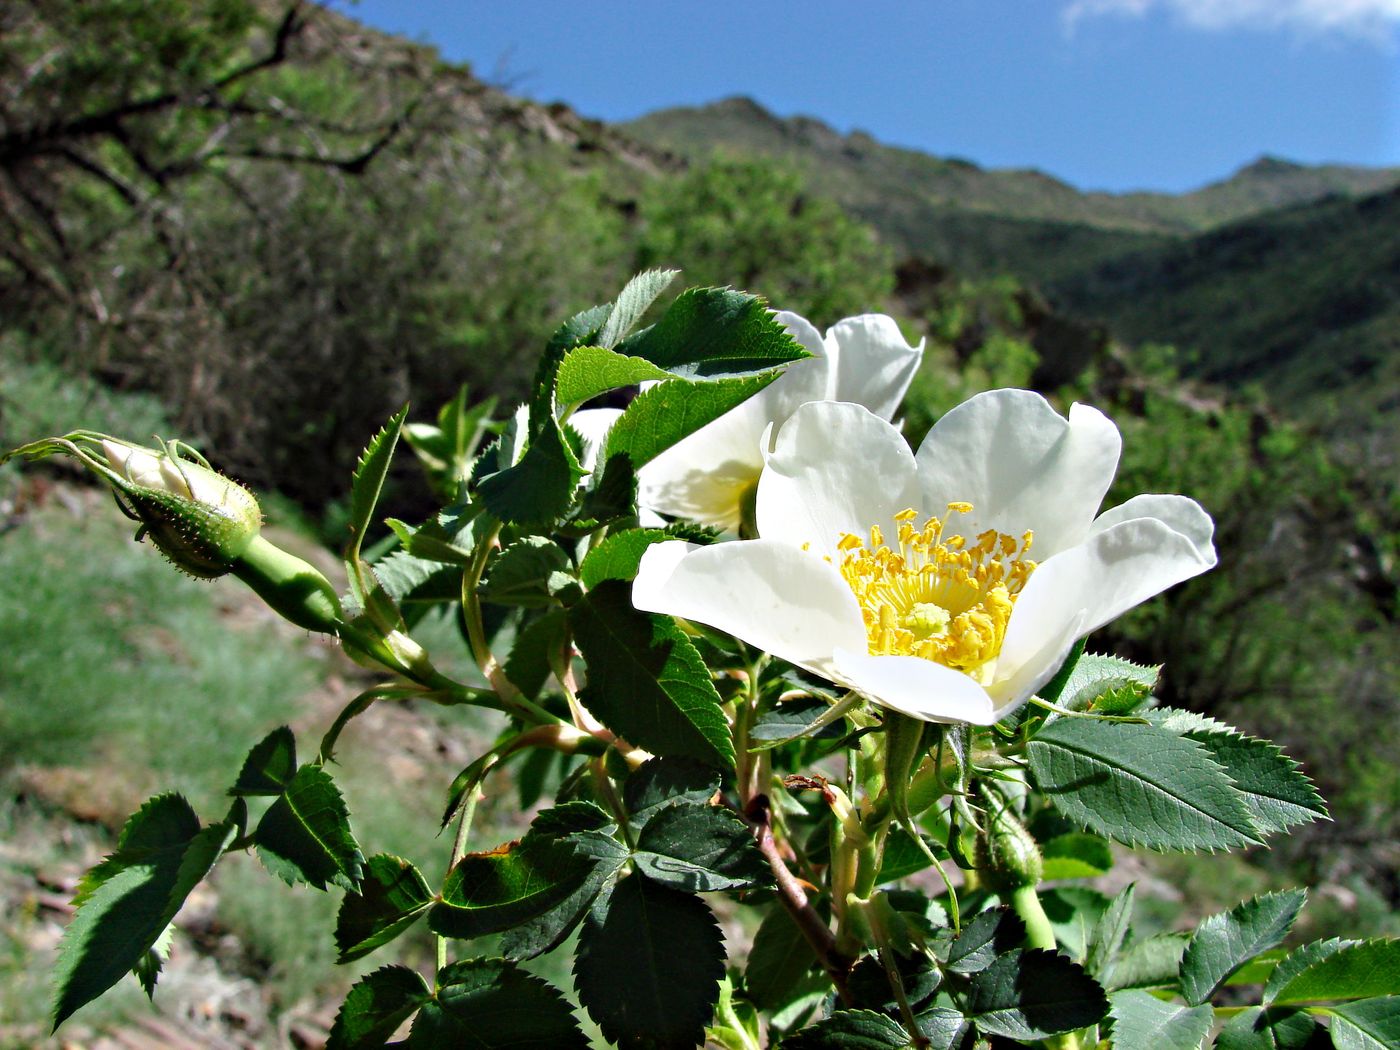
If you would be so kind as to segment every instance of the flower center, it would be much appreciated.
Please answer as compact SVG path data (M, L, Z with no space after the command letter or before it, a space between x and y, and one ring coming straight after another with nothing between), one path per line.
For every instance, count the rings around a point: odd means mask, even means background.
M871 655L913 655L966 672L986 685L1003 641L1014 603L1036 565L1026 556L1033 538L1028 530L1020 540L994 530L983 531L970 546L962 535L944 535L944 521L932 516L917 528L918 511L907 509L894 516L897 533L896 546L887 545L881 527L873 524L867 537L845 533L837 545L843 556L839 568L861 606ZM971 512L972 504L957 502L948 505L948 515Z

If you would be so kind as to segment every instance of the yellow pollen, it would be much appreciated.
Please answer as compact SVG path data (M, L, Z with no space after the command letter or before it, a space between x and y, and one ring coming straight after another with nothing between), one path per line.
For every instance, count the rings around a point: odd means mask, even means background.
M963 535L943 536L944 522L934 516L917 525L918 512L911 508L894 515L895 547L887 546L881 527L872 525L868 539L857 534L843 533L836 546L841 555L839 569L861 605L871 655L915 655L962 671L985 683L990 680L1015 601L1036 565L1027 556L1033 538L1029 530L1020 539L989 529L970 542ZM969 502L948 503L948 514L968 514L974 509Z

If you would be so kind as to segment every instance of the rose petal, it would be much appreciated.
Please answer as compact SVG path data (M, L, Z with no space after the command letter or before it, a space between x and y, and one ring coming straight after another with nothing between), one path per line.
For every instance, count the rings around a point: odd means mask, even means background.
M812 402L800 407L778 432L758 488L756 513L759 535L799 547L807 543L816 554L837 557L836 545L843 533L866 534L873 523L890 530L892 515L918 503L915 459L897 429L860 405L838 402Z
M1215 551L1200 552L1190 538L1156 519L1139 518L1117 523L1089 537L1083 544L1056 555L1037 567L1017 599L1002 648L997 677L1012 678L1042 657L1047 647L1062 639L1066 624L1077 623L1077 635L1087 634L1151 597L1212 567Z
M644 553L633 589L633 603L638 609L684 617L732 635L762 650L830 678L832 655L837 649L863 649L867 642L860 609L847 583L829 563L786 544L769 540L753 540L698 547L676 541L653 545Z
M966 722L987 726L994 721L993 701L987 692L971 678L951 668L918 657L891 655L873 656L860 652L838 650L835 654L835 672L842 684L867 696L872 702L918 719L939 722Z
M792 363L779 378L752 397L655 457L639 471L639 502L656 512L694 520L734 531L740 525L743 501L751 492L764 466L760 445L765 430L774 422L783 422L803 402L824 398L830 379L825 347L816 330L799 315L783 312L774 316L814 357Z
M1185 496L1168 494L1140 494L1101 514L1091 525L1090 535L1101 532L1121 522L1138 518L1154 518L1163 522L1174 531L1186 537L1200 553L1214 564L1213 532L1214 524L1208 513L1195 501Z
M922 361L924 343L908 346L895 320L885 315L867 314L841 320L827 332L825 342L833 367L826 399L860 403L883 419L892 419Z
M1024 390L996 390L977 395L945 414L929 432L917 457L925 513L940 516L949 501L972 502L974 510L953 527L971 537L990 528L1018 538L1027 530L1033 530L1035 555L1044 559L1083 540L1113 477L1122 443L1115 425L1097 410L1077 403L1066 420L1040 395Z
M1014 711L1054 676L1061 666L1079 637L1088 632L1081 629L1085 619L1081 615L1066 622L1050 626L1039 649L1028 657L1024 657L1018 666L1012 668L1008 677L996 680L987 688L996 707L993 715L994 720L999 720ZM998 662L998 671L1011 665L1003 659Z

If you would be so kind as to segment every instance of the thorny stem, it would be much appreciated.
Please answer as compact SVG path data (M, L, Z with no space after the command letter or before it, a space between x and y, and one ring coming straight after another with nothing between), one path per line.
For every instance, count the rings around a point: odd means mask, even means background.
M812 906L803 887L788 868L772 834L771 803L766 795L759 794L750 802L745 815L752 828L756 843L773 871L778 890L778 899L813 949L818 961L832 981L841 1002L849 1007L853 1002L848 985L848 976L854 960L838 949L835 938L826 923Z

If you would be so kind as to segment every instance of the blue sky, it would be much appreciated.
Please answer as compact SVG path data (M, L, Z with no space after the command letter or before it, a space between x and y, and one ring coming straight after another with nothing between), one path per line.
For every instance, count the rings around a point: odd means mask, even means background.
M1186 190L1220 178L1264 153L1304 162L1400 165L1400 0L706 0L590 0L361 0L347 11L371 25L427 41L512 92L542 101L562 100L586 115L617 122L668 106L695 105L736 94L749 95L780 115L811 114L844 131L860 127L882 141L997 167L1036 167L1084 188Z

